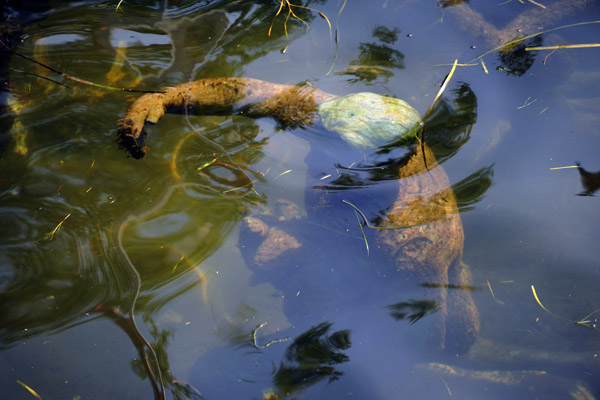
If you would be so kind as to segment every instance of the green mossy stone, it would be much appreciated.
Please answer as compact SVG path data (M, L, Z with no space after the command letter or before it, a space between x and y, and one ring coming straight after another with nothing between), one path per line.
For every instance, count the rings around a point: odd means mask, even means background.
M358 148L376 148L388 144L413 138L423 124L418 112L406 102L399 99L387 97L372 93L364 92L340 97L323 103L317 108L323 124L327 130L338 132L344 140Z

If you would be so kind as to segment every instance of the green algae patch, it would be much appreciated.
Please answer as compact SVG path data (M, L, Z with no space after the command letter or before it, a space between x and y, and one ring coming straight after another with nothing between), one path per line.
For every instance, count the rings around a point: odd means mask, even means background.
M372 93L363 92L332 99L319 105L318 110L322 122L326 129L337 132L345 141L358 148L375 148L395 142L407 140L415 137L416 132L422 127L422 121L418 112L405 101Z

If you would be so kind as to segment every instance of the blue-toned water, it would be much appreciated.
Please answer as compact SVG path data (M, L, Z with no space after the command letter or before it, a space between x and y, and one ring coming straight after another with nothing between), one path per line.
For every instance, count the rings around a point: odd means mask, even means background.
M167 115L147 130L150 151L141 161L130 157L116 143L117 124L133 101L142 95L76 83L6 50L3 54L0 129L0 354L2 399L47 399L339 399L453 398L476 399L592 399L600 396L600 333L596 328L600 305L598 257L598 197L590 196L598 186L600 137L599 54L598 48L522 51L512 59L497 52L475 59L500 44L496 38L556 29L527 40L530 47L598 42L600 10L596 1L470 2L465 6L408 1L314 1L290 3L297 19L278 1L203 1L125 2L50 2L33 10L17 1L3 4L3 42L14 50L73 76L104 85L149 90L209 77L245 77L289 85L305 82L335 96L365 91L403 98L425 116L456 58L459 64L426 127L426 136L457 195L465 234L463 260L473 273L472 286L449 290L470 290L482 322L478 338L467 353L440 351L432 339L435 311L412 323L389 306L424 301L422 283L396 270L373 228L361 227L359 215L341 199L356 205L374 225L385 216L398 194L397 173L407 149L401 146L380 154L358 151L320 127L283 131L273 120L230 116ZM275 230L293 248L263 262L256 258L263 240L249 232L250 220ZM591 173L584 188L577 168L555 169L577 163Z

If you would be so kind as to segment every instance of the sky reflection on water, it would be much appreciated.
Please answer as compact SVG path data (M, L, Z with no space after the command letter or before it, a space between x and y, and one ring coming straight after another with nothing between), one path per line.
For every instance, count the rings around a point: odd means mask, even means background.
M2 141L0 212L5 222L0 230L0 362L7 372L0 381L10 399L32 397L16 380L24 382L45 398L160 398L162 380L169 398L266 398L271 393L310 398L394 398L400 392L412 398L482 398L592 398L599 396L598 331L575 323L598 308L597 196L583 196L578 169L549 170L579 162L587 171L598 172L598 53L593 49L524 53L518 59L492 54L484 58L489 74L479 65L459 69L427 124L427 140L449 176L465 228L465 260L474 274L472 293L482 321L480 337L469 353L459 356L436 352L428 340L434 308L419 283L396 272L375 244L375 231L364 228L369 254L354 210L345 205L317 208L323 190L358 205L372 224L384 217L396 195L396 175L407 149L398 146L372 155L358 154L319 129L280 131L271 120L206 116L169 115L148 130L149 155L139 162L118 151L114 138L117 122L136 95L100 90L61 80L76 90L57 86L17 71L41 74L40 69L14 55L1 77L11 82L2 97L20 100L24 142L18 142L15 113L4 108L0 118ZM59 3L38 22L24 27L16 50L28 55L45 54L47 63L73 75L97 82L150 89L211 76L243 76L290 84L306 81L323 90L340 95L362 91L399 96L425 114L454 58L465 64L491 48L489 37L477 36L455 9L410 2L347 3L337 22L337 43L330 40L327 23L314 11L295 9L312 30L290 18L287 39L283 28L286 10L276 19L271 36L266 36L278 6L275 2L182 2L164 8L125 1L119 14L112 3ZM252 213L301 240L300 251L279 261L278 269L254 267L241 220ZM497 28L537 8L531 3L486 4L472 1L469 6ZM598 25L586 25L539 36L536 45L586 42L598 32ZM599 19L597 2L584 2L588 6L542 28ZM279 199L297 204L308 216L287 220L272 214ZM424 316L412 322L389 315L392 305L411 305ZM109 75L119 41L126 41L122 75ZM332 0L309 2L335 22L340 5ZM140 274L141 284L133 324L131 309L136 287L127 258ZM261 349L253 347L253 331L259 344L290 338ZM531 284L549 311L542 310L532 295ZM59 231L48 236L69 213Z

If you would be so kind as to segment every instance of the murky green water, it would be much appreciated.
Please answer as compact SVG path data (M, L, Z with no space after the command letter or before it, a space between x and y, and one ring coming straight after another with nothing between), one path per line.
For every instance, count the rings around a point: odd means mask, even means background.
M35 398L18 380L46 399L137 399L166 398L246 399L279 398L331 399L336 398L524 398L589 399L599 396L600 333L594 328L600 307L598 256L598 199L593 196L575 196L583 191L577 169L550 170L578 162L592 173L600 169L596 150L600 148L598 50L591 48L525 53L515 60L500 59L496 52L483 58L488 74L479 61L457 69L428 127L429 139L458 196L465 233L464 260L473 270L473 295L481 320L480 338L466 355L439 351L429 342L430 315L414 323L391 316L389 305L419 300L419 283L394 270L368 227L363 235L354 210L338 200L352 201L374 223L386 213L397 195L396 172L405 147L376 155L353 151L338 138L319 129L279 130L273 121L233 116L167 116L148 130L149 153L142 161L131 158L115 144L117 123L138 94L94 88L65 79L13 54L2 99L14 105L1 114L0 203L0 356L3 396L14 400ZM499 32L518 18L524 34L600 18L597 2L540 2L563 11L534 21L540 7L534 3L470 1L470 9L482 14L488 34L481 34L472 14L421 2L379 0L366 2L316 1L308 3L331 20L333 33L316 11L293 8L311 29L291 16L284 31L287 8L275 19L279 1L179 1L165 5L132 1L88 3L52 2L36 22L23 26L16 50L76 77L103 84L147 90L208 77L249 77L289 85L304 81L336 95L365 91L401 97L425 114L455 58L465 65L495 46L491 26ZM254 257L259 241L247 232L247 217L256 218L292 237L300 247L260 266ZM530 46L597 42L600 24L586 24L550 32L530 41ZM319 202L324 192L336 199L323 208ZM14 11L3 31L19 20Z

